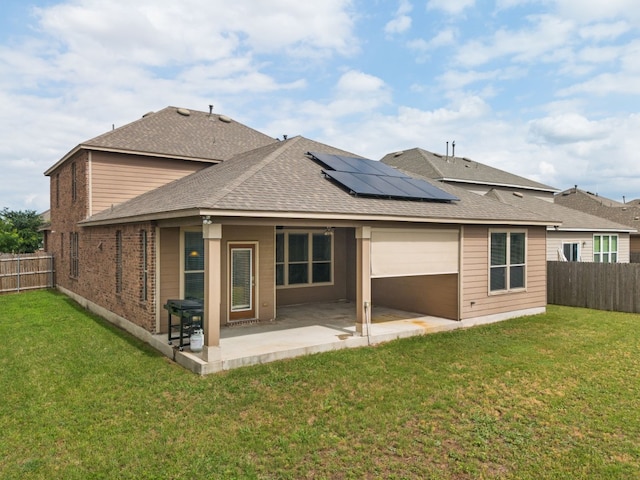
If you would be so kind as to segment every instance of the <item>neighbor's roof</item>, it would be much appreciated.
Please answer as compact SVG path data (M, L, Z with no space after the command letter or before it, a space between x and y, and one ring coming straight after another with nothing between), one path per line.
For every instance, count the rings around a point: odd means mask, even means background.
M108 151L212 162L223 161L237 154L276 142L277 140L242 124L226 116L173 107L167 107L162 110L145 114L142 118L79 144L59 161L44 173L48 175L68 158L81 149Z
M381 159L384 163L430 178L441 181L497 186L514 187L531 190L550 192L557 192L557 189L499 169L465 158L445 156L427 151L419 148L412 149L388 154Z
M634 229L640 228L640 207L636 201L632 201L628 203L621 203L574 187L555 195L554 200L556 204L603 218L628 226Z
M493 189L485 195L514 206L544 215L562 220L562 225L556 229L560 231L618 232L635 232L636 230L627 226L599 217L544 200L528 195L523 195L517 192Z
M97 214L81 223L89 225L107 224L201 215L288 218L343 219L362 220L391 220L456 223L483 223L548 225L556 221L548 217L514 207L449 185L427 180L438 187L458 197L460 201L446 202L399 200L354 196L322 174L323 167L308 156L308 151L350 156L355 155L299 136L239 155L227 161L204 169Z

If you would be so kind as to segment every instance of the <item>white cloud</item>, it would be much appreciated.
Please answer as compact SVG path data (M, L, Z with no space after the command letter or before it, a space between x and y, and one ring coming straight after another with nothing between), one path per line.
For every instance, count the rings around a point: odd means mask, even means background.
M411 4L408 0L400 0L399 6L393 19L386 23L384 30L386 35L390 36L403 33L410 29L412 24L412 18L408 15L412 10L413 8Z
M601 122L591 121L581 115L573 113L565 113L531 121L529 125L530 131L535 141L540 141L544 143L557 144L577 143L578 142L598 140L609 136L611 127L607 122Z
M640 19L640 4L635 0L556 0L557 6L559 13L568 17L581 21L586 22L590 21L617 18L631 18Z
M464 66L475 66L482 65L503 57L509 57L518 62L531 62L546 54L554 54L558 48L564 47L571 41L575 26L573 22L548 15L535 15L527 18L532 25L529 29L513 30L499 29L486 41L472 40L463 45L457 53L456 58L457 63Z
M429 0L427 3L427 10L441 10L449 14L454 15L460 14L461 12L470 7L474 6L476 0Z
M619 22L590 24L579 29L579 34L582 38L596 41L613 40L630 31L632 27L625 21L617 21Z

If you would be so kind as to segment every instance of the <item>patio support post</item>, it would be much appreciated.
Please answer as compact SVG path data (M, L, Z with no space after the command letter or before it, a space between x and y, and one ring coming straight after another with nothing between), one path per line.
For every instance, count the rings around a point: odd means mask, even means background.
M356 333L360 335L365 335L370 332L366 332L367 315L371 315L371 227L356 227L357 260L356 285L357 286L356 299Z
M221 263L222 225L203 222L203 235L205 251L204 300L204 341L202 359L208 362L221 360L220 345L221 278L222 274Z

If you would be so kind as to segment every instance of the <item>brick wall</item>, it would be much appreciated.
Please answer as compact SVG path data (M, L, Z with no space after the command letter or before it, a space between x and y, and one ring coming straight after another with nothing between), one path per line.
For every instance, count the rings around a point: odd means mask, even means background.
M95 227L80 227L78 222L87 218L89 197L88 180L88 153L81 150L50 174L51 228L47 251L55 255L56 284L67 289L152 332L155 330L155 227L150 222L117 226ZM122 232L122 292L116 293L116 230ZM142 264L141 231L147 231L147 300L141 299L143 269ZM77 278L71 275L71 234L78 234ZM75 164L75 200L72 194L73 180L73 164Z

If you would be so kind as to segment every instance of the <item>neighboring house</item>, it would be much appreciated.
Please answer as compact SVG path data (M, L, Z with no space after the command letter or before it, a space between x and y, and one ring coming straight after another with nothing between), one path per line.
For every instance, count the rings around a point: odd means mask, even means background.
M547 260L552 261L557 260L611 262L629 262L630 234L637 232L633 227L629 228L626 223L610 218L606 220L599 216L579 214L573 211L554 207L554 194L557 189L466 158L443 156L418 148L388 154L381 160L385 163L409 172L453 185L460 186L480 195L487 195L500 201L543 214L563 223L548 229L547 240Z
M553 203L516 192L492 190L486 196L514 206L541 214L562 221L561 225L547 227L547 260L595 262L612 263L628 263L630 258L629 243L630 234L635 233L635 229L598 217Z
M507 189L525 194L552 201L557 189L499 169L480 163L465 157L448 156L430 152L420 148L415 148L391 153L383 157L381 161L397 168L428 178L464 188L477 194L484 195L494 188Z
M132 154L101 135L120 156L94 149L93 141L82 144L47 171L52 185L52 242L59 258L58 289L143 338L167 331L167 312L161 307L170 299L194 297L204 299L204 327L203 372L221 369L220 328L243 321L270 321L277 317L278 307L295 304L349 300L353 306L356 332L362 334L370 309L383 306L455 320L510 318L546 310L546 227L559 224L551 218L436 182L416 181L391 168L373 176L363 170L380 168L384 165L298 136L279 143L240 125L198 112L185 117L172 108L154 114L165 119L150 125L144 121L147 143ZM155 135L160 136L159 145L172 130L167 123L194 120L206 120L211 128L232 128L244 153L217 156L211 153L177 154L152 153ZM155 183L154 157L160 171L168 170L165 180L176 175L170 165L188 166L195 172L160 186ZM141 160L146 167L134 182L127 182L127 154L134 164ZM134 190L128 199L119 195L111 207L108 190ZM175 145L185 149L194 136L178 128L184 141ZM224 132L218 132L208 146L223 143ZM118 166L95 165L105 155ZM263 145L250 149L243 135Z
M565 190L557 194L554 199L555 203L569 208L583 212L621 224L631 227L632 231L630 238L630 252L633 254L640 254L640 233L637 232L640 227L640 205L637 200L633 200L627 203L622 203L579 189L575 187Z

